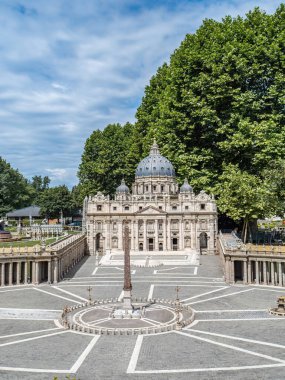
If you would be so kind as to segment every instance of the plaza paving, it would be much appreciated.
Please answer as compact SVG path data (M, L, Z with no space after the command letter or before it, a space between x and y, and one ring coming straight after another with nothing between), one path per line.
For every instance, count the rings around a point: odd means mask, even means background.
M275 306L277 297L285 293L281 288L237 285L229 286L224 283L219 258L215 256L201 256L200 265L189 265L189 258L185 257L185 266L170 257L166 264L155 267L132 267L133 295L139 297L176 298L175 287L179 285L181 299L195 310L196 316L195 321L184 330L152 335L126 336L97 336L64 330L56 321L65 305L73 305L87 300L88 294L87 288L91 285L93 299L111 298L120 297L123 283L123 268L119 265L106 265L97 267L95 257L85 258L74 271L69 278L55 286L44 284L36 287L32 285L0 288L0 379L53 379L54 375L64 380L66 374L76 374L77 378L82 380L129 379L202 379L284 379L285 363L285 344L284 339L285 319L273 316L267 312L268 307Z

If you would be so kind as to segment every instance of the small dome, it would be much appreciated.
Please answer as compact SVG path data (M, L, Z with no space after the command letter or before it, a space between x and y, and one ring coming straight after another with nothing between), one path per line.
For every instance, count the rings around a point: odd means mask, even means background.
M189 184L187 179L185 177L183 185L180 188L180 193L193 192L193 189L191 185Z
M120 186L117 187L116 192L119 193L129 193L129 187L125 184L125 180L123 178L122 180Z
M151 148L149 156L145 157L138 165L135 173L136 177L145 177L158 176L175 177L175 171L172 164L168 159L161 155L159 151L158 146L155 141L154 142Z

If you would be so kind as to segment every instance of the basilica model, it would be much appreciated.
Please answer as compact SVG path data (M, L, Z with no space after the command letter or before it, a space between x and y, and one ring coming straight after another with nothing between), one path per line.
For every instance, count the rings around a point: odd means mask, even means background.
M196 195L186 179L179 189L175 176L175 171L171 162L160 154L157 144L155 143L151 146L150 154L139 163L135 175L135 181L132 186L132 192L122 179L121 185L117 187L114 199L101 193L86 198L84 202L84 227L86 228L89 253L93 254L123 253L123 223L128 223L130 230L130 239L131 253L143 253L151 251L159 251L163 254L175 251L186 252L197 250L202 253L214 254L216 247L217 221L217 210L214 198L203 191Z

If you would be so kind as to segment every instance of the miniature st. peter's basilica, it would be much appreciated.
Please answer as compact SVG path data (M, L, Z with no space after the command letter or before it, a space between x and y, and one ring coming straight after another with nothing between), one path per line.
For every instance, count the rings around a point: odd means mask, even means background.
M186 179L180 189L176 181L175 171L171 162L160 154L157 144L154 142L150 150L150 154L141 161L137 167L135 175L135 181L132 186L132 193L124 181L117 187L114 199L101 193L84 198L84 224L86 229L89 254L93 255L97 254L102 255L123 252L123 224L128 223L130 230L130 240L131 253L145 253L152 252L170 253L174 251L187 252L196 251L203 253L214 254L216 249L217 219L217 212L216 203L213 196L210 196L203 191L195 195L191 186Z

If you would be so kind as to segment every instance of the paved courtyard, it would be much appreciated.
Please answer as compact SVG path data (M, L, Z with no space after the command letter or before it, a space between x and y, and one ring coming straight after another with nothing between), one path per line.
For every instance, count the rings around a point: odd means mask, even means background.
M190 264L189 258L185 257L184 265L180 256L177 262L169 257L166 265L151 267L132 266L133 295L139 297L176 298L175 287L179 284L181 300L195 310L195 321L183 330L152 335L126 336L96 336L62 329L56 321L65 305L73 305L87 300L89 295L87 289L91 285L93 299L121 297L123 278L123 269L121 265L108 265L96 266L96 260L93 256L84 259L69 278L55 286L45 284L38 286L16 286L0 288L0 379L52 379L56 376L63 380L67 374L76 374L77 379L85 380L126 379L164 379L284 379L285 363L285 344L284 339L285 319L273 316L267 312L268 307L275 306L277 297L285 293L281 288L237 285L229 286L224 283L219 258L215 256L201 256L200 265Z

